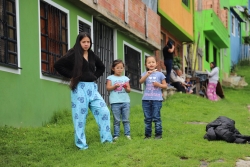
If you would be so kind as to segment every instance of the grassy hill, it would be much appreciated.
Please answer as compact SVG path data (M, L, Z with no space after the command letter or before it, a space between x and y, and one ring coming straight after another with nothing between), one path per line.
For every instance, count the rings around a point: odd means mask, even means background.
M125 167L129 166L136 167L197 167L203 164L212 167L234 167L236 160L250 155L250 144L240 144L228 143L224 141L208 141L203 139L205 132L206 124L214 120L219 116L226 116L236 121L236 127L243 135L250 135L250 116L246 105L250 105L250 85L242 89L224 88L225 99L216 102L212 102L204 98L199 97L195 95L176 93L165 101L161 110L163 130L163 139L159 140L144 140L144 131L143 112L140 104L132 108L130 117L131 125L131 134L132 140L128 140L122 135L117 142L101 144L99 135L97 131L98 128L92 114L89 113L86 129L87 142L90 149L81 151L76 148L73 141L73 129L71 111L57 111L49 123L45 123L43 127L37 128L17 128L6 126L0 128L0 167L35 166L58 166L62 167L66 166L81 167L97 167L101 166L108 167L112 166L121 167ZM245 77L246 82L250 84L250 66L239 67L238 74ZM123 126L121 126L121 134L123 134Z

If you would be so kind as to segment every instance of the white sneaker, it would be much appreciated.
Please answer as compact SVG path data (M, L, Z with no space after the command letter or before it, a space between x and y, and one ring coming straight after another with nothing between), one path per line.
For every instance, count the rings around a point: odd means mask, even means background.
M129 136L126 136L127 139L131 140L131 136L127 135Z
M118 140L118 136L117 136L112 139L114 140Z

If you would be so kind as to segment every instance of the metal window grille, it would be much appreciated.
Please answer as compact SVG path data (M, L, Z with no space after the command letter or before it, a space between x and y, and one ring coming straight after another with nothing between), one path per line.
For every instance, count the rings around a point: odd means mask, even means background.
M131 88L142 91L141 86L141 84L139 82L141 75L141 56L139 52L131 48L126 45L124 45L125 55L125 63L126 67L125 70L125 74L129 79L130 77L130 84Z
M109 93L106 89L106 80L107 76L111 75L111 66L114 59L114 44L113 29L104 24L99 21L95 19L93 21L93 26L94 44L93 42L94 48L94 52L102 61L106 68L106 69L102 76L97 80L99 94L100 93L104 99L106 103L109 103Z
M16 15L16 4L15 0L0 0L0 65L16 68L18 68L18 64L17 45L17 34Z
M89 32L87 33L91 34L91 27L83 22L81 21L79 21L79 33L82 32Z
M40 14L41 36L41 70L43 75L47 75L58 76L60 75L54 70L54 63L62 56L66 54L68 47L68 37L67 39L68 32L67 25L68 27L67 18L67 14L51 5L43 1L40 1Z

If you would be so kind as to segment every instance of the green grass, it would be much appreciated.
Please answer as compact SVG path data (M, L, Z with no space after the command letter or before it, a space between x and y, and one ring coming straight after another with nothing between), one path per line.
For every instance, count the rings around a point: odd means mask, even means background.
M199 167L203 162L208 163L208 167L234 167L237 159L250 156L250 145L246 144L241 144L227 143L224 141L208 141L203 139L206 124L214 120L219 116L226 116L236 121L236 127L243 135L250 135L250 120L249 112L246 106L250 104L250 85L242 89L224 88L225 99L216 102L212 102L206 99L194 95L182 94L177 93L166 100L161 111L162 116L163 136L163 140L143 140L144 136L144 132L143 113L140 105L131 108L131 114L130 118L131 124L131 132L132 140L130 141L121 136L117 142L101 144L99 135L97 131L98 128L92 114L90 113L87 120L86 133L89 149L80 151L75 146L73 140L73 130L72 119L70 111L59 111L55 113L53 118L41 128L17 128L6 126L0 128L0 167L35 166L58 166L89 167L102 166L107 167L111 166L124 167L130 166L135 167L159 167L163 166L174 167ZM250 67L243 66L237 70L238 75L245 76L246 82L250 84ZM202 122L199 124L193 124L189 122ZM120 132L123 133L122 127Z

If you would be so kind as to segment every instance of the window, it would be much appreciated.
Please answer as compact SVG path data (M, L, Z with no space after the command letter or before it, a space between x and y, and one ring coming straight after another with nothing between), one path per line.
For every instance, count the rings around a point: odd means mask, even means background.
M188 8L189 6L189 0L182 0L182 3L186 5Z
M166 35L163 33L161 33L161 60L164 60L163 51L164 46L165 48L166 42Z
M124 45L125 61L126 68L125 69L125 74L129 79L130 77L130 84L131 88L142 91L141 86L141 84L139 82L141 75L141 53L130 47L126 45Z
M41 37L41 70L43 75L55 76L59 76L54 69L53 65L60 57L66 54L68 47L68 27L67 14L59 9L43 1L40 1L40 15Z
M205 57L207 62L209 62L209 42L206 38L205 40Z
M79 21L79 33L82 32L88 32L91 36L91 27L87 24L83 23L85 22Z
M17 28L17 23L16 13L17 15L16 8L16 1L14 0L1 0L0 3L0 20L1 18L0 27L0 65L3 66L10 67L18 69L18 57Z
M232 25L231 30L232 34L235 35L235 18L232 14L231 20L232 18L232 24L231 27Z

